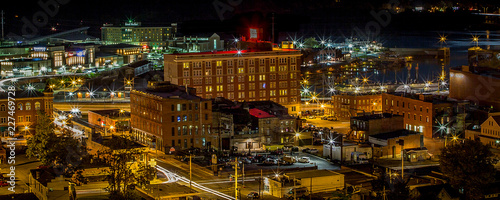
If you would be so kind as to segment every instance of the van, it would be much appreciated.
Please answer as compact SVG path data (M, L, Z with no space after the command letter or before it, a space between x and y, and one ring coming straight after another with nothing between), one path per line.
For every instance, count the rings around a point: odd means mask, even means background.
M294 197L304 197L309 196L309 192L307 188L305 187L302 187L298 188L292 188L285 194L285 198L290 199L294 199ZM296 192L296 195L294 195L294 192Z

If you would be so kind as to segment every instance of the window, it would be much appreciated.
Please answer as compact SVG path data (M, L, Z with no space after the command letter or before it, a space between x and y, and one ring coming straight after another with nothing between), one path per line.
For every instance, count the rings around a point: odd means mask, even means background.
M211 61L207 61L205 64L206 67L209 68L211 67Z
M171 116L171 122L175 122L175 116Z
M259 75L259 81L265 81L266 75Z
M222 65L222 61L216 61L216 65L217 67L221 67Z
M254 61L255 63L254 59L249 59L249 65L254 65Z
M223 91L223 85L217 85L216 90L217 88L217 92L219 92Z
M18 121L16 122L23 122L24 117L22 116L18 116Z
M181 122L181 117L179 116L177 116L177 122Z
M185 62L184 64L183 62L183 68L185 69L189 69L189 62Z
M260 59L260 61L259 61L261 65L264 65L265 64L265 60L264 59Z
M238 59L238 65L241 66L244 64L244 60L240 59L239 61Z
M212 86L206 86L206 92L212 92Z
M245 90L245 84L238 84L238 90Z
M228 68L227 71L228 69L228 74L233 74L233 68Z
M181 104L177 104L177 111L181 111Z
M228 60L228 66L233 66L233 60Z
M238 73L244 73L244 69L245 68L242 67L238 68Z
M275 64L275 58L271 58L270 61L271 64Z
M188 121L188 119L187 115L183 115L183 120L184 122Z
M23 110L23 105L24 104L20 103L18 105L18 110Z
M3 125L3 123L7 123L7 118L5 117L1 117L3 118L0 118L1 121L0 121Z
M3 103L0 107L0 111L6 111L6 105L4 104Z
M275 72L276 70L275 71L275 66L270 66L270 70L268 71L272 72Z
M249 74L248 79L250 82L255 81L255 75L250 75Z
M31 122L31 117L32 116L28 115L25 117L26 121L27 122Z

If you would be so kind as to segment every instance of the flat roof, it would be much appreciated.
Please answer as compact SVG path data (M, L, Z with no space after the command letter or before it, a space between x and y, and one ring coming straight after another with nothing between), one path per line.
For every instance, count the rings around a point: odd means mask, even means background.
M368 136L373 138L385 140L393 138L395 138L412 135L419 134L421 133L413 131L405 130L399 130L391 132L377 134Z
M154 95L160 97L168 99L170 98L174 98L188 100L193 100L202 99L201 97L187 93L185 89L185 86L176 86L177 88L173 90L169 90L161 88L157 89L138 88L133 89L136 91Z
M403 117L402 115L398 115L387 113L383 113L381 114L377 114L361 116L352 117L352 119L367 121L371 120L387 118L399 117Z
M285 176L292 177L294 177L298 179L305 178L326 177L324 176L335 176L342 175L341 173L333 172L335 171L328 170L324 169L326 170L309 170L296 172L286 173Z

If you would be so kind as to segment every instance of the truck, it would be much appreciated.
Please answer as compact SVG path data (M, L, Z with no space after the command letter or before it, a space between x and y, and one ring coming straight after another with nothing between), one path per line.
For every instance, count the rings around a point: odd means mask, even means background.
M284 162L290 163L294 164L293 163L297 162L297 159L294 157L289 156L285 156L282 158Z

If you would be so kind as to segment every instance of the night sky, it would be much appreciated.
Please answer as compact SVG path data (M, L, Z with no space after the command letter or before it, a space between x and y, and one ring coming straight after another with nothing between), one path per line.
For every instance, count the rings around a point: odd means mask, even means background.
M180 1L164 0L134 1L128 0L116 1L92 0L86 1L66 0L66 4L60 6L56 15L49 18L48 24L40 28L41 34L52 33L50 28L54 27L59 31L67 30L84 26L91 27L89 34L100 38L100 27L105 23L120 24L129 19L140 21L143 25L158 26L168 26L172 23L179 23L179 32L186 35L199 33L222 32L235 35L239 33L241 29L252 26L269 29L272 13L275 13L276 30L286 32L302 32L312 26L323 31L330 32L335 29L343 28L350 29L354 25L362 25L369 21L373 20L369 14L370 10L379 10L390 0L373 0L369 1L353 0L344 0L340 3L330 0L299 1L281 0L232 0L240 4L232 5L226 0L184 0ZM34 14L43 10L36 1L12 1L1 6L5 13L5 33L13 32L19 34L23 24L21 20L23 16L31 21ZM463 0L454 2L461 2L470 5L499 5L495 0L483 0L477 1ZM224 12L222 21L213 4L218 2L234 10ZM416 1L410 0L400 0L401 5L409 6L420 5L428 5L425 0ZM394 26L401 24L396 22Z

